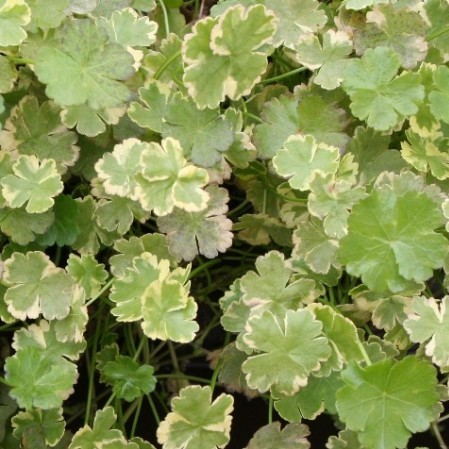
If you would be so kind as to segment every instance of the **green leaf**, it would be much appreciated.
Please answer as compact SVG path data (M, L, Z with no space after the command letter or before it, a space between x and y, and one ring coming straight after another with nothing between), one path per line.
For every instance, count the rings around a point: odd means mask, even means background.
M157 379L153 376L154 368L150 365L140 365L131 358L126 356L120 356L114 361L110 361L105 364L101 371L103 381L113 386L113 391L117 397L130 402L144 394L148 394L155 389Z
M87 19L70 21L63 27L58 29L56 37L57 43L53 46L41 47L37 54L34 69L39 80L47 85L46 90L47 95L63 106L80 105L86 103L93 109L99 109L117 106L129 98L128 88L119 81L129 79L134 73L134 59L122 46L109 42L106 32Z
M38 237L37 242L42 245L49 246L56 244L61 247L65 245L70 245L74 243L79 235L80 231L77 221L79 217L79 210L78 203L71 196L65 195L60 195L55 198L55 202L53 208L53 212L55 217L53 222L49 229L47 229L44 235Z
M378 47L374 49L368 49L361 59L351 59L344 72L343 88L349 95L351 99L351 112L359 119L366 120L368 125L379 131L386 131L398 125L406 118L415 114L418 110L417 103L424 98L424 88L419 83L419 74L403 72L400 76L396 76L401 64L400 58L393 50L383 47Z
M169 274L169 264L167 260L163 260L159 261L155 255L145 252L138 257L135 257L132 261L132 266L128 267L123 276L116 280L113 285L111 290L110 299L117 305L110 312L117 317L117 321L135 321L142 318L142 299L145 292L151 283L159 279L163 279Z
M208 258L214 258L218 256L219 252L224 253L232 244L232 223L225 215L228 210L227 202L229 201L229 196L227 190L214 185L204 188L209 195L209 199L208 204L205 210L200 212L189 212L179 209L175 209L172 213L162 217L157 217L157 224L160 231L167 234L167 239L170 252L179 260L183 259L187 261L193 260L197 254L201 254Z
M133 258L140 256L145 252L149 252L156 256L159 261L165 259L169 261L171 266L176 264L169 251L166 236L158 233L151 234L145 234L140 237L133 236L128 239L119 239L114 242L114 249L120 253L111 257L109 261L112 274L117 277L124 277L127 268L132 265Z
M445 61L448 61L449 51L449 47L446 32L447 34L447 23L445 19L447 14L449 13L449 6L445 0L428 0L424 5L425 14L430 23L430 26L427 31L428 35L433 37L429 44L438 50Z
M366 196L365 189L360 186L355 187L349 182L337 179L330 175L323 177L319 175L310 184L311 191L308 197L308 209L310 213L323 221L324 230L329 237L338 239L347 234L347 222L351 209L355 204Z
M96 449L100 447L104 447L104 449L139 449L138 445L134 443L127 443L121 431L111 428L114 424L117 418L113 408L109 406L97 411L94 419L93 428L86 425L76 432L68 449Z
M7 46L18 45L27 37L27 33L24 31L23 27L29 23L31 19L31 12L29 7L24 0L0 0L0 46Z
M195 338L195 334L199 329L198 324L194 321L198 307L193 297L188 296L190 284L185 285L177 280L169 278L163 281L157 280L150 284L145 291L142 300L142 311L143 323L141 324L144 334L151 339L170 340L183 343L191 342Z
M426 39L427 24L421 15L416 11L412 11L397 5L389 4L385 5L376 5L373 10L368 12L366 16L366 22L356 29L354 44L357 54L361 55L365 52L367 48L386 47L391 49L400 56L402 66L407 69L411 69L417 66L419 62L423 61L427 54L428 46Z
M26 211L30 213L43 213L52 207L54 203L53 197L59 194L63 189L63 185L60 174L57 171L56 164L53 159L46 159L39 161L34 155L30 156L20 155L13 166L14 175L7 175L0 180L2 187L2 193L9 206L13 208L18 208L26 203Z
M412 310L403 324L404 328L410 336L411 342L426 343L425 350L427 356L432 357L432 362L446 371L449 369L449 349L447 333L449 318L447 313L449 308L449 296L445 296L442 300L437 302L434 298L427 298L422 296L420 297L414 297L412 303Z
M217 107L227 96L232 100L236 100L249 93L267 67L267 57L275 30L275 23L274 16L261 5L254 6L245 10L243 6L237 5L230 8L217 19L207 18L198 22L193 28L193 33L186 37L183 47L183 58L186 65L183 81L190 95L201 109L207 107L212 109ZM238 28L239 34L233 31Z
M179 93L173 96L168 104L161 128L163 137L171 137L177 139L193 163L205 167L211 167L222 159L222 153L228 149L233 142L234 136L231 123L220 115L219 110L199 110L193 101L183 98Z
M243 363L242 368L249 386L260 391L264 392L273 387L279 392L288 395L292 395L307 384L309 375L313 372L319 370L322 362L326 361L330 355L330 349L327 339L321 335L322 323L314 319L310 311L302 309L297 311L288 310L283 321L276 318L271 312L267 311L260 316L253 317L248 321L243 340L250 348L263 353L251 356Z
M34 347L25 347L20 350L12 357L8 357L5 363L5 377L8 383L11 387L10 396L17 400L19 406L28 409L34 407L38 407L46 410L48 409L59 408L73 391L73 387L78 375L76 367L74 364L63 358L59 358L57 362L51 357L46 356L44 352Z
M64 270L56 267L43 252L28 252L27 254L15 253L5 261L3 278L9 287L5 295L5 301L8 305L9 312L18 319L36 318L41 314L48 320L64 318L68 314L72 300L73 281Z
M233 409L233 396L221 393L212 403L212 392L210 387L189 386L182 389L179 396L172 400L172 410L160 424L157 431L158 442L163 445L163 449L213 449L224 447L229 441L232 416L230 414Z
M30 214L26 212L25 208L15 209L11 209L4 207L0 207L0 227L3 233L10 237L11 241L15 242L21 245L26 245L36 239L36 235L43 234L50 227L54 220L54 215L52 211L48 211L40 214Z
M353 366L344 371L345 386L337 392L337 400L336 405L340 419L346 423L348 429L358 432L358 438L363 445L373 449L392 449L405 447L412 433L421 432L428 429L430 423L438 417L438 405L439 396L436 390L437 383L436 370L428 362L409 356L398 362L391 359L378 362L365 368Z
M48 3L44 0L26 0L31 10L31 22L27 27L28 30L34 33L40 29L47 31L52 28L57 28L66 17L66 13L70 2L70 0L52 0L52 8L48 8Z
M183 149L178 141L172 138L166 138L159 144L152 142L142 152L140 160L142 171L137 177L136 195L143 208L148 211L153 210L158 215L166 215L172 212L175 206L190 212L197 212L206 208L209 196L202 188L209 180L208 173L203 169L187 163L184 157Z
M281 176L289 179L289 184L293 189L304 190L310 190L310 184L317 175L335 174L337 170L340 157L338 149L321 143L318 144L313 136L309 135L305 136L298 135L289 137L285 143L283 148L278 151L273 159L273 164L277 173Z
M367 8L367 7L377 5L377 4L388 3L388 0L345 0L344 2L344 6L348 9L355 10L359 10Z
M449 123L449 114L445 106L449 98L449 68L445 66L439 66L436 71L433 72L433 84L436 89L431 91L429 95L430 105L430 109L434 116L439 120Z
M298 259L304 259L305 264L315 273L328 274L333 267L338 268L339 264L337 260L338 241L328 236L324 230L324 224L322 221L312 217L309 221L300 224L297 229L293 232L293 240L294 248L292 252L292 256L293 260Z
M304 66L312 70L318 70L317 74L313 79L314 83L320 85L323 89L332 90L340 86L343 79L343 72L348 62L347 58L353 50L352 42L347 34L341 31L328 30L322 37L322 45L316 35L309 33L302 36L294 46L296 53L296 59Z
M427 137L423 137L410 130L405 131L407 141L401 142L401 154L404 159L416 169L422 172L430 172L436 179L443 180L449 178L449 154L446 149L446 141L439 136L436 132Z
M442 267L447 250L447 241L445 237L434 232L434 229L441 225L441 211L437 204L425 194L409 190L402 194L386 186L374 191L365 199L355 205L348 220L349 234L340 240L339 261L346 265L346 269L351 275L361 276L362 280L370 289L380 292L401 292L411 285L411 281L420 282L432 277L433 269Z
M306 425L297 423L287 424L281 431L281 424L278 422L273 422L262 427L256 432L249 442L245 449L310 449L310 444L306 437L310 434L308 427Z
M42 438L44 443L44 448L46 447L45 443L51 446L55 446L58 441L62 438L65 428L65 424L62 412L62 408L46 410L37 409L20 412L12 418L12 425L14 429L13 434L17 439L26 440L29 444L30 449L38 447L30 443L36 438Z
M151 46L156 40L157 23L150 21L148 17L140 17L134 9L130 8L123 9L114 11L109 19L102 17L97 22L99 26L104 28L107 32L111 42L120 44L124 46L139 47Z
M280 2L276 0L265 0L266 7L273 12L278 20L276 32L273 43L276 47L282 45L293 49L299 38L305 35L314 33L324 27L327 21L326 13L323 9L319 9L320 3L316 0L289 0Z
M12 63L4 56L0 54L0 93L5 93L9 92L13 89L15 80L16 80L18 74L13 63Z

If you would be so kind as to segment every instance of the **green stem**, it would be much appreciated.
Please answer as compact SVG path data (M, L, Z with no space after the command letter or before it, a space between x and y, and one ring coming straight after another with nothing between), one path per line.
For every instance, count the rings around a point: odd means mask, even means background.
M216 265L221 263L222 262L218 259L214 259L203 263L191 271L189 275L189 280L193 278L197 275L203 271L208 269L208 268Z
M428 42L444 34L449 32L449 26L448 26L444 28L436 31L430 34L426 37L426 39Z
M171 361L173 365L175 374L179 374L183 375L180 369L176 353L173 342L169 340L168 342L168 346L170 354ZM177 380L176 385L177 383L177 389L179 390L181 386L179 382Z
M2 383L6 385L9 385L5 378L1 376L0 377L0 383Z
M210 386L212 393L213 394L217 381L219 372L220 372L222 364L223 364L223 360L221 357L215 367L212 377L210 381Z
M270 425L273 421L273 397L270 393L269 399L268 414L268 422Z
M147 339L146 338L141 336L141 340L138 347L137 348L134 353L133 360L136 361L137 361L138 357L139 357L140 353L144 348L145 344L147 343Z
M431 426L432 431L434 435L438 442L440 449L448 449L448 447L443 439L437 424L436 422L433 422Z
M98 294L93 297L85 304L87 308L89 306L99 298L103 293L109 289L114 282L115 280L115 278L111 278L103 287L98 293Z
M178 51L165 61L159 68L156 72L153 77L154 79L158 80L162 74L167 68L169 66L181 55L181 51Z
M139 422L141 408L142 406L142 397L139 397L137 401L137 408L135 412L133 421L129 437L132 438L134 437L137 426L138 420Z
M301 67L286 73L280 75L265 79L259 82L259 84L267 84L285 79L307 70L307 67Z
M12 62L16 64L24 64L22 65L29 64L35 64L35 61L28 59L14 56L10 55L7 55L7 59Z
M154 403L151 397L151 395L146 395L147 399L157 424L159 425L161 420L160 419L160 418Z
M370 359L365 349L365 348L359 339L357 339L357 345L359 349L360 350L364 360L367 365L368 366L370 366L372 364Z
M168 13L165 4L163 0L158 0L159 3L162 11L163 12L165 31L166 29L166 35L167 37L170 33L170 28L168 18Z
M156 375L157 380L168 379L183 379L195 382L200 382L206 384L210 384L211 380L195 376L183 374L184 373L180 373L178 374L164 374Z
M264 123L264 121L259 117L254 114L247 112L242 112L243 116L250 118L251 118L257 122L260 123Z

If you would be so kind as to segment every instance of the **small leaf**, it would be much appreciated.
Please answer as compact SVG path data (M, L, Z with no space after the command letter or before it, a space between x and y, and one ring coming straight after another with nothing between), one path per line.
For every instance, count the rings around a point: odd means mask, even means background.
M107 362L102 368L101 372L103 381L113 386L113 391L117 397L125 400L131 402L135 399L154 390L157 379L153 376L154 368L150 365L140 365L131 358L126 356L119 356L116 360Z
M297 423L287 424L281 431L281 424L277 421L259 428L251 439L245 449L308 449L311 447L309 442L306 437L310 434L308 427L306 425Z
M7 46L18 45L27 37L27 33L22 29L31 21L31 12L29 7L24 0L2 0L0 3L0 46Z

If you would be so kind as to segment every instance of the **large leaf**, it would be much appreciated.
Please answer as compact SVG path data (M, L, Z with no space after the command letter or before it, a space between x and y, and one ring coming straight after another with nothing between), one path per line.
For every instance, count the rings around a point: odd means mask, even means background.
M346 369L343 376L346 386L338 391L336 404L339 416L349 429L358 432L358 437L361 443L371 449L392 449L405 447L412 433L425 431L438 415L438 400L436 370L428 362L409 356L398 362L391 359L378 362L365 368L353 366Z

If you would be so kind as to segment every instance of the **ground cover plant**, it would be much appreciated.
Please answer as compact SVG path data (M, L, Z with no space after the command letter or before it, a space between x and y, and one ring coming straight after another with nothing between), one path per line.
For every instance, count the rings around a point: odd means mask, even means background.
M446 448L449 351L449 4L447 0L351 0L320 2L316 0L53 0L0 0L0 343L0 448L5 449L208 449L221 448L272 449L309 448L314 440L313 423L327 416L334 425L321 446L330 449L386 449L423 447L416 435L427 431L429 448ZM233 438L235 426L253 418L239 414L236 401L244 396L256 402L265 419L244 441Z

